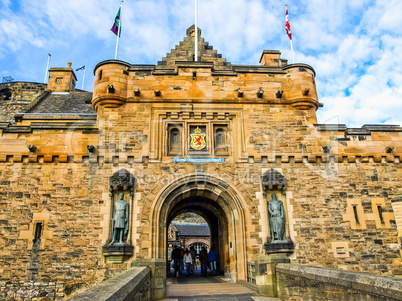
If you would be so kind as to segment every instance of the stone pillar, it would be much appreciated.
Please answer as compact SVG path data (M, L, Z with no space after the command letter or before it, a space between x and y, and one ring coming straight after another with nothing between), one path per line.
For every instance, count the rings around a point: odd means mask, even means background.
M258 258L255 262L256 278L256 283L257 293L260 295L272 297L277 297L278 295L277 285L276 270L276 265L279 263L290 263L290 259L286 255L282 253L283 254L270 254L263 257Z
M132 267L137 266L148 266L151 270L151 300L158 300L163 299L167 296L166 281L166 260L160 259L138 259L133 261L131 265Z

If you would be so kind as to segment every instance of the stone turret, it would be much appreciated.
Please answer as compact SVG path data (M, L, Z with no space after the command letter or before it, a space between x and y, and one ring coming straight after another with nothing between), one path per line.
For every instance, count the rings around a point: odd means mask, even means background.
M75 74L71 66L73 64L69 61L66 68L57 67L53 68L50 68L49 72L48 89L54 92L68 92L75 91L75 87L77 79Z

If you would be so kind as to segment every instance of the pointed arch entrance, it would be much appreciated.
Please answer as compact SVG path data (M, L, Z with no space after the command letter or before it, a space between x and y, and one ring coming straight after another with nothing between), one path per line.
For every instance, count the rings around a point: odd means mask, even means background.
M247 238L246 225L246 213L244 201L235 189L219 179L205 174L193 174L177 179L163 188L157 197L152 210L152 258L166 259L167 237L167 228L174 217L183 212L193 212L202 216L209 224L211 236L211 248L215 248L218 252L219 256L219 270L234 280L246 280L246 263L247 253L246 242Z

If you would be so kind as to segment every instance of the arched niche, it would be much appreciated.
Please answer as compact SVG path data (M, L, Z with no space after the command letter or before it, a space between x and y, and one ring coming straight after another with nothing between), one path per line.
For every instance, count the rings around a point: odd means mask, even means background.
M278 171L272 168L267 171L261 176L261 180L263 189L263 193L267 206L266 208L268 216L268 203L272 198L274 193L276 195L277 199L281 201L283 205L284 215L284 240L279 242L273 242L271 232L270 228L270 235L267 239L267 243L265 244L265 248L267 253L283 253L281 252L289 253L293 252L294 247L293 243L290 238L289 229L289 221L287 204L286 199L286 187L287 181L284 175Z
M109 194L111 202L110 213L110 224L107 244L103 248L103 252L107 263L120 263L129 259L133 254L133 249L131 235L132 222L133 212L133 203L135 187L135 178L131 173L124 169L122 169L111 175L109 182ZM124 199L128 204L129 215L127 221L127 226L128 232L124 236L125 244L116 243L110 244L113 240L113 220L114 206L115 202L119 200L120 194L124 194Z

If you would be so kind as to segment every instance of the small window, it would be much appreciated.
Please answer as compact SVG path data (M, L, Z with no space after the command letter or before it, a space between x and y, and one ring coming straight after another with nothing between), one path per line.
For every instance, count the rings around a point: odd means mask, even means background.
M177 144L178 142L178 134L179 136L178 129L177 131L176 129L172 131L172 144Z
M215 155L219 156L220 155L228 155L229 153L229 142L230 140L228 136L227 126L223 125L221 126L215 126L214 129L214 145Z
M383 224L384 224L383 214L383 210L381 206L379 205L377 206L379 217L382 225Z
M102 80L103 71L101 70L100 69L99 76L99 80Z
M356 224L360 224L357 211L357 205L352 205L353 207L353 211L356 223Z
M337 247L336 250L337 254L342 254L340 255L346 254L346 253L343 247Z
M168 139L169 143L168 144L168 155L176 155L180 154L181 150L181 126L172 125L168 127Z
M224 131L221 129L220 129L216 132L217 138L217 144L218 146L223 144L223 139Z
M36 242L40 240L41 239L43 224L43 222L37 222L35 225L34 242Z

